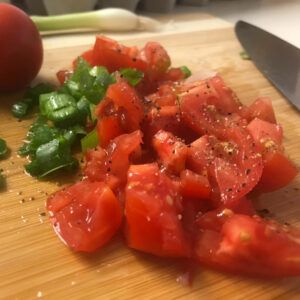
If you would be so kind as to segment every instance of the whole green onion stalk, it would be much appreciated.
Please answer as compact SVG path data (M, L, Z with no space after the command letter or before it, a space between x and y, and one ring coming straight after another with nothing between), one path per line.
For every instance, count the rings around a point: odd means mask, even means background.
M90 29L97 29L103 31L123 31L142 30L155 31L161 29L161 23L151 18L136 15L136 14L127 10L119 8L108 8L89 12L50 16L32 16L31 18L40 31L53 31L58 30L81 29L85 28Z

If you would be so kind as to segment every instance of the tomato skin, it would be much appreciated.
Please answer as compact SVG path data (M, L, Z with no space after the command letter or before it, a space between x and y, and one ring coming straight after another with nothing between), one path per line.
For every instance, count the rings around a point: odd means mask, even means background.
M273 109L271 99L268 97L259 97L247 108L245 110L243 115L249 122L255 118L258 118L265 121L275 124L277 123L276 120L275 114Z
M0 3L0 58L0 91L12 91L21 89L27 87L36 76L41 68L43 57L43 48L41 38L39 32L34 24L29 17L21 10L15 6L8 4Z
M258 184L255 188L255 191L262 193L272 192L283 187L287 185L298 175L299 171L297 167L283 154L279 152L273 152L265 155L263 172L260 180Z
M263 158L263 162L264 168L259 182L254 191L261 193L265 193L274 191L283 187L290 183L296 176L298 174L298 170L294 164L283 154L282 142L283 136L282 126L275 124L256 118L248 124L247 129L260 147Z
M50 214L50 220L56 232L65 243L71 248L76 251L85 252L93 252L100 248L110 240L120 227L122 220L122 210L119 202L109 187L102 182L96 182L82 181L57 192L48 198L47 203L47 208Z
M258 217L252 218L248 216L240 215L235 215L224 224L222 231L223 238L219 251L220 255L234 256L234 260L241 261L237 269L242 268L241 272L249 273L254 275L267 276L300 276L300 266L299 262L300 252L300 245L299 241L300 233L297 229L289 232L289 229L274 222L264 220ZM245 266L244 261L247 261L247 269L244 270ZM276 248L276 254L273 252Z
M230 88L227 87L219 75L214 77L204 80L197 81L182 85L177 88L181 92L179 95L181 105L183 113L187 123L189 123L193 128L193 123L197 118L198 114L199 106L204 106L209 109L214 107L216 111L226 115L239 112L242 105L237 97ZM199 128L197 125L195 128Z
M267 150L267 151L280 149L280 147L282 143L283 135L283 131L281 126L277 124L275 124L256 118L255 118L248 124L247 129L250 133L254 140L258 145L261 145L261 151Z
M300 250L299 238L300 236L300 230L289 228L271 221L264 220L256 216L251 217L239 214L235 214L224 220L224 225L220 224L221 229L217 230L208 229L200 231L195 246L195 256L198 261L205 265L224 271L240 274L263 277L276 277L299 276L300 272L299 256Z
M176 187L168 177L159 171L156 163L143 165L131 165L128 174L128 180L126 188L126 198L125 202L126 220L125 232L127 241L129 247L159 256L176 257L186 257L190 255L190 246L183 229L180 219L182 208L180 198Z
M171 68L165 72L160 79L162 81L170 81L174 82L179 81L185 79L185 75L181 68Z
M94 45L93 52L93 56L92 61L93 65L104 66L111 72L117 71L121 68L135 68L144 72L147 68L147 63L138 57L138 50L134 47L127 47L120 44L113 40L100 35L96 37L96 41Z

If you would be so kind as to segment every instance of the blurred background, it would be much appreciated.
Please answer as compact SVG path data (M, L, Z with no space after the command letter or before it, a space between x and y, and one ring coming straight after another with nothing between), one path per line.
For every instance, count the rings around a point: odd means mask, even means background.
M189 13L208 13L233 23L240 19L247 21L263 28L300 47L300 0L10 0L0 0L0 2L10 2L22 8L30 14L39 15L50 15L86 11L108 7L120 7L135 11L139 14L147 15L155 18L164 15L165 20L168 16L170 19Z

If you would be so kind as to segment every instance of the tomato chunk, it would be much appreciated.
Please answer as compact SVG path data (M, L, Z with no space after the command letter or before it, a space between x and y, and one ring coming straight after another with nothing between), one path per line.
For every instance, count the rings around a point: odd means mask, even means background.
M119 184L126 183L127 170L128 170L131 159L135 156L139 156L141 150L140 146L142 142L142 134L140 131L136 131L130 134L124 134L119 136L111 141L105 150L101 148L97 148L96 150L88 150L86 154L86 164L84 170L84 174L92 181L103 181L110 182L113 178L113 183L117 183L116 182L115 178Z
M162 81L170 81L174 82L183 80L184 78L185 80L185 73L180 69L182 68L170 68L169 70L164 73L160 79Z
M264 166L262 175L260 181L256 187L256 191L263 193L271 192L276 190L282 188L290 183L297 175L299 171L295 165L283 154L279 152L268 153L265 157Z
M91 252L95 251L104 245L110 240L120 227L122 219L122 211L119 202L109 187L101 182L97 182L81 181L65 189L63 189L50 196L47 202L47 208L50 214L50 220L56 232L63 241L71 248L76 251Z
M197 199L209 199L211 192L211 188L208 180L206 176L200 175L191 171L187 169L185 169L180 173L181 185L181 192L183 197Z
M182 109L187 121L193 126L193 119L195 122L199 110L199 106L204 106L209 110L211 105L211 107L215 107L217 111L226 114L230 114L235 112L239 112L242 105L237 97L231 89L227 87L223 81L220 76L215 76L206 80L202 80L179 86L179 90L183 92L179 96Z
M262 162L261 155L257 153L255 145L250 135L243 130L237 127L229 128L225 131L228 139L224 141L220 140L213 136L203 136L191 144L191 146L188 151L187 166L199 174L203 175L207 174L214 193L214 197L216 201L216 205L225 205L229 207L235 202L252 190L258 182L262 173Z
M239 274L243 274L255 276L269 277L300 276L300 265L299 261L300 245L299 241L300 233L298 229L292 228L272 222L264 220L256 216L252 217L237 214L230 217L225 221L220 232L208 229L200 232L196 243L195 252L196 257L201 263L223 270Z
M131 165L128 174L128 180L126 188L125 211L126 209L126 232L127 242L129 247L159 256L178 257L186 257L190 255L190 246L186 237L181 223L182 213L182 209L180 197L176 187L168 177L159 171L158 165L156 163L143 165Z
M261 150L262 152L266 150L270 151L270 149L277 150L278 148L279 150L282 143L283 135L282 127L279 125L271 123L268 122L257 118L256 118L250 122L247 127L247 129L250 133L254 140L257 144L261 145Z
M136 47L127 47L116 42L116 41L100 35L96 37L96 41L94 45L93 52L93 58L92 60L94 65L105 66L111 72L117 71L121 68L135 68L144 72L147 68L147 63L143 60L138 57L139 53Z
M97 131L101 147L106 147L112 139L113 139L124 133L125 133L123 129L120 124L120 119L118 115L114 115L110 116L107 116L103 117L97 121Z
M246 112L244 116L250 121L254 119L254 118L258 118L265 121L276 124L276 119L274 111L272 105L271 99L267 97L261 97L257 99L245 110Z
M260 180L255 190L263 193L274 191L283 187L290 183L295 178L298 173L298 169L296 167L283 153L282 140L283 137L282 126L271 123L256 118L251 121L247 127L248 130L260 147L263 158L263 164L264 166L262 175Z
M171 63L170 57L169 56L166 51L159 43L155 42L148 42L145 46L141 51L140 56L141 57L147 62L148 66L146 73L147 74L147 78L152 81L159 79L165 72L169 67Z
M140 124L144 116L143 111L142 103L135 90L128 84L124 82L119 82L109 86L109 87L105 96L113 101L114 106L118 108L122 116L122 122L121 120L122 127L127 131L125 132L130 132L136 130L140 128Z
M161 130L155 134L153 140L153 145L162 163L166 168L175 173L180 173L185 167L185 162L187 154L187 147L181 140L177 138L171 133Z
M146 96L147 101L151 101L156 107L169 106L176 106L177 104L177 96L174 90L173 86L172 86L168 84L161 84L158 88L157 92L150 95Z

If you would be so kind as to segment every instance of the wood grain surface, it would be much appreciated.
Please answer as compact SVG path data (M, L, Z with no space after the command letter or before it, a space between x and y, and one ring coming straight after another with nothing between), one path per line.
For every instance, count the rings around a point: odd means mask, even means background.
M24 159L17 156L16 152L25 136L32 119L19 122L10 115L10 104L13 98L17 99L19 95L2 95L0 101L0 136L6 139L11 150L9 157L0 163L7 176L7 190L0 194L0 299L7 299L144 299L300 299L300 278L265 280L230 275L198 267L192 287L181 286L177 280L182 271L182 265L179 261L156 258L127 249L123 244L122 236L118 236L99 252L92 255L75 254L64 246L54 233L46 216L44 203L48 194L58 189L60 185L75 181L76 175L55 177L48 181L38 181L24 174L23 169ZM151 38L160 42L166 47L172 59L174 66L187 65L194 71L206 68L217 70L224 78L227 84L233 88L244 103L249 103L259 96L265 95L272 97L278 121L284 126L286 152L299 167L300 161L300 116L257 70L251 61L242 60L239 55L241 48L234 36L232 28L210 27L199 32L158 35ZM299 184L300 176L291 185L277 192L262 196L256 202L257 208L268 208L276 219L300 226ZM44 65L38 80L53 80L56 71L69 65L71 60L88 47L79 47L63 48L59 44L57 49L46 51ZM147 39L129 40L128 44L142 45Z

